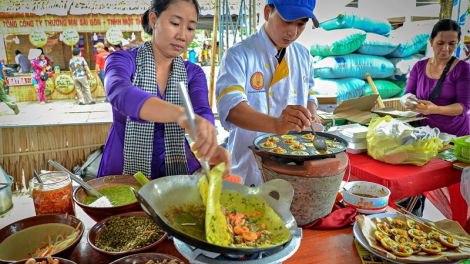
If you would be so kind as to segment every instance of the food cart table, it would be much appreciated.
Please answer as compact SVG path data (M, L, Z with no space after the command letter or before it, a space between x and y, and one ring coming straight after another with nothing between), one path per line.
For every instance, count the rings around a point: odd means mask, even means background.
M453 163L436 158L423 166L407 165L392 165L375 160L366 153L356 154L348 153L351 165L350 168L351 175L349 181L368 181L380 184L385 186L391 190L391 197L390 201L395 201L401 199L418 195L423 193L446 218L459 222L470 234L470 230L468 226L470 210L462 196L460 190L461 171L453 168ZM348 177L348 173L345 173L345 181Z
M342 229L321 231L313 230L303 230L303 236L300 247L294 255L283 263L303 263L307 264L320 263L361 263L360 257L354 244L352 226ZM87 238L88 232L96 222L89 217L80 207L75 206L76 214L78 218L82 220L85 226L85 231L81 240L70 255L64 257L73 261L79 264L107 264L115 260L120 258L99 253L87 244ZM5 214L0 216L0 229L9 224L24 218L35 216L34 206L31 198L27 195L14 195L13 199L14 205L13 209ZM167 254L175 256L188 263L188 262L176 249L171 240L166 240L151 251L144 252L155 252Z

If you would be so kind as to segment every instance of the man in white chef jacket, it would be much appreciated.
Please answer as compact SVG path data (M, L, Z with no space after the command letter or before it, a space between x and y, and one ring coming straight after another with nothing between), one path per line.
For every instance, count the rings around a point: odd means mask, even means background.
M291 130L301 131L309 127L310 122L320 122L316 112L318 103L313 91L314 81L314 74L313 59L308 49L294 41L298 38L305 28L309 18L313 19L314 25L319 26L313 12L317 0L268 0L263 13L266 21L259 31L226 51L220 63L219 75L216 84L217 108L222 125L230 131L228 146L232 161L232 173L244 177L244 184L257 186L263 183L260 172L252 152L247 147L252 145L255 138L266 133L284 134Z

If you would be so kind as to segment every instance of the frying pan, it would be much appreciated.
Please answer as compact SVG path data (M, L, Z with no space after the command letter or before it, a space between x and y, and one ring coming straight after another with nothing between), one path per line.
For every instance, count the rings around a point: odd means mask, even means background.
M296 232L297 224L290 210L294 192L292 185L286 181L281 179L275 179L265 183L257 187L249 187L231 182L227 181L223 181L223 190L234 190L248 197L252 195L256 195L265 199L266 201L282 220L290 233L289 239L283 244L259 248L240 248L219 246L206 242L204 222L205 214L205 207L197 187L197 183L202 175L178 175L176 176L168 176L153 180L143 186L138 192L134 191L135 196L145 212L158 223L161 228L178 239L192 246L215 253L245 255L281 247L290 241ZM189 223L197 225L183 225Z
M275 159L279 158L278 160L286 162L292 161L297 162L308 160L335 157L335 154L342 152L346 150L348 146L348 142L344 139L338 136L323 132L316 132L318 136L324 137L325 140L330 139L335 141L342 145L342 147L337 149L327 148L332 152L327 154L315 154L315 147L307 147L305 151L309 153L309 155L295 155L289 154L293 151L289 149L289 146L283 143L283 138L279 135L271 133L266 134L256 137L253 142L253 146L248 146L252 151L259 152L264 152L268 154ZM280 142L274 143L278 146L283 148L287 150L287 153L283 154L270 152L270 149L266 149L260 146L260 144L264 143L268 137L274 137L282 138ZM295 135L298 139L293 139L303 143L307 142L307 140L300 137L306 134L313 133L310 131L301 131L299 134L295 131L289 131L286 135Z

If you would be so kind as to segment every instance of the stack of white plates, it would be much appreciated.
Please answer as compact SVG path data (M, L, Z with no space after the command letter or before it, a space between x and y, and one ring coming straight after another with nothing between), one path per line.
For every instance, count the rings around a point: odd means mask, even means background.
M342 133L346 138L346 140L347 140L354 143L355 142L357 142L365 140L367 134L368 128L363 126L357 126L359 127L350 128L343 130Z
M360 153L367 152L367 146L366 137L368 129L367 127L361 126L356 126L356 127L344 129L341 133L342 133L343 138L349 142L349 146L347 150L347 152L355 154Z

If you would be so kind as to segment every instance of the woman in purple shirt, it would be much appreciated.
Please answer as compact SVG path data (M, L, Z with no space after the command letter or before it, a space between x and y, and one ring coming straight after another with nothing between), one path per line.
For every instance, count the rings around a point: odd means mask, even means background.
M200 169L200 165L185 139L185 129L192 136L194 131L189 131L189 124L178 91L178 83L184 82L186 86L196 114L197 127L195 132L197 139L192 149L198 152L198 157L204 157L213 164L226 162L225 176L230 173L230 159L227 150L217 145L213 114L208 102L208 92L205 74L199 66L182 60L180 56L194 38L199 11L197 0L153 0L150 9L143 14L142 23L144 29L153 38L138 49L118 51L109 55L106 62L105 83L106 94L112 105L114 121L109 133L97 177L119 174L134 174L140 171L146 176L153 179L161 176L191 174Z
M449 19L445 19L438 21L434 26L430 38L430 43L434 52L434 57L420 61L412 68L407 84L406 93L414 93L422 104L418 105L408 105L411 110L419 112L428 118L421 121L421 125L439 128L441 132L444 132L458 136L462 136L470 134L470 125L468 111L470 107L470 64L462 60L455 59L442 85L441 92L435 98L428 102L428 100L442 73L446 65L450 60L460 40L461 34L460 26L454 21Z

